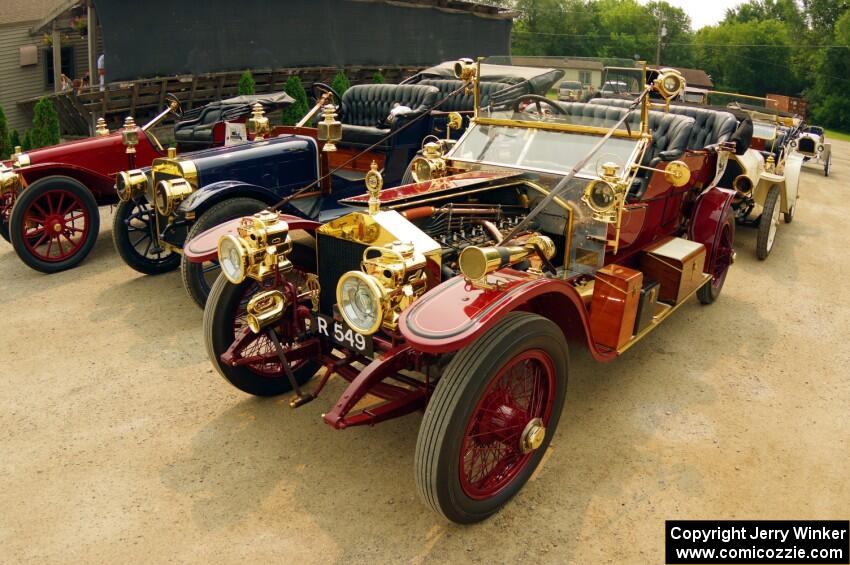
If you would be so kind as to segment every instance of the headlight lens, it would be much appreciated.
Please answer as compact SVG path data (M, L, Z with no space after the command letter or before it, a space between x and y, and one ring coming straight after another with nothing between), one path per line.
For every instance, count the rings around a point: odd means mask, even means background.
M120 199L125 202L144 192L147 186L148 179L146 174L142 170L138 170L125 171L118 174L116 181L116 190Z
M824 151L824 147L823 145L819 145L817 149L817 150L819 153Z
M367 335L377 332L383 319L382 292L377 282L371 277L359 271L351 271L342 276L337 286L337 301L341 314L348 325L357 332Z
M433 175L431 164L425 159L420 158L416 160L413 166L413 177L416 182L425 182L431 180Z
M226 235L221 238L218 245L218 253L220 266L224 274L229 281L234 284L239 284L245 280L247 269L247 252L238 238L231 235Z
M0 194L4 194L7 192L16 192L20 184L20 179L17 173L13 170L0 163Z
M163 180L157 184L155 192L155 203L158 213L163 216L167 216L173 213L177 205L192 193L193 189L190 183L184 179Z

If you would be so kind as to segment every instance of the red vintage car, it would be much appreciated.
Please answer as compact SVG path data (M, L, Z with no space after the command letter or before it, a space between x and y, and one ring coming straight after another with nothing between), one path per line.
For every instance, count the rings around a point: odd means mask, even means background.
M369 194L342 201L355 209L323 224L265 211L201 234L188 245L197 260L217 255L224 273L215 283L204 313L204 335L211 362L228 382L251 395L270 396L296 391L289 405L298 407L316 398L334 373L350 383L335 405L321 417L336 430L371 424L424 410L414 461L417 486L424 503L451 521L467 523L483 520L501 508L524 484L542 461L563 410L569 370L568 344L586 348L597 361L610 361L626 352L694 296L707 305L718 299L733 258L734 215L730 207L734 193L717 187L719 155L729 150L724 138L730 132L687 116L649 110L650 91L672 100L685 86L676 71L665 71L646 88L631 108L555 101L527 94L506 105L478 108L472 125L456 144L429 148L413 165L419 183L384 190L376 169L367 180ZM457 75L477 88L476 64L458 63ZM320 370L317 384L308 393L304 384Z
M175 128L175 137L181 150L200 149L225 144L226 122L244 122L251 109L251 101L236 99L217 102L188 112L184 116L178 98L168 95L166 108L140 129L130 117L121 130L110 132L101 120L98 125L98 135L87 139L34 150L24 153L18 148L10 161L0 163L0 235L12 243L19 257L29 266L41 272L52 273L71 268L83 261L93 247L99 232L99 205L117 202L115 187L116 175L122 171L150 165L154 159L166 156L166 151L152 130L170 114L181 118ZM284 94L259 96L273 106L292 101Z

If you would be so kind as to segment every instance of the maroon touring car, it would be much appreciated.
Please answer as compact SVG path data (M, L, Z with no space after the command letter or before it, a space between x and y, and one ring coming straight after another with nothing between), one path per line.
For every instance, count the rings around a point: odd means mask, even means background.
M695 295L705 305L718 299L733 259L733 192L716 187L730 131L713 125L723 114L696 122L694 117L649 110L649 92L672 100L685 87L681 74L665 69L629 108L555 101L527 94L507 105L477 108L473 124L457 143L428 148L413 164L418 183L384 190L377 169L367 179L369 194L344 200L355 210L322 224L266 211L210 230L188 244L186 253L196 260L217 256L223 268L205 308L204 334L210 360L226 381L252 395L269 396L296 391L289 405L298 407L317 397L332 374L351 383L323 420L335 429L371 425L424 409L415 456L416 481L423 501L451 521L466 523L487 519L517 493L539 465L556 430L564 405L569 368L568 342L588 349L597 361L609 361L626 352ZM477 89L476 66L467 61L457 63L457 75ZM311 392L303 387L319 368L324 370Z

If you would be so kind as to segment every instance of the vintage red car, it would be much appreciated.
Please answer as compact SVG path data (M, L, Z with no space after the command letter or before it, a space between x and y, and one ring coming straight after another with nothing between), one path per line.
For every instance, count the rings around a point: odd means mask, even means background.
M225 145L226 122L244 122L251 109L251 101L221 101L183 113L179 100L169 94L166 107L144 126L138 127L130 117L122 129L110 133L101 119L95 137L34 150L24 153L18 148L10 161L0 163L0 235L12 243L19 257L29 266L41 272L52 273L72 268L84 260L95 244L99 230L99 205L117 203L115 188L116 176L122 171L150 165L155 159L165 157L167 152L152 130L170 114L181 118L175 127L175 137L181 150L190 150ZM271 106L292 101L286 94L264 95L263 100L272 100Z
M417 486L425 503L451 521L468 524L491 516L519 491L542 461L563 410L569 371L569 343L586 348L597 361L610 361L627 351L695 295L705 305L718 299L733 258L733 191L717 188L719 155L729 150L722 137L730 133L688 116L649 110L649 92L671 99L684 89L684 79L674 71L666 71L646 87L632 108L555 101L526 94L508 104L478 108L471 127L456 144L427 150L414 165L419 183L384 190L377 169L367 179L369 194L344 200L355 209L324 224L266 211L207 231L189 244L200 258L217 255L224 273L215 283L204 313L204 334L210 360L226 381L251 395L274 396L294 390L291 407L314 400L334 373L351 383L323 420L335 429L371 425L424 409L414 461ZM476 64L458 62L456 74L477 89ZM302 387L320 368L324 370L310 393Z

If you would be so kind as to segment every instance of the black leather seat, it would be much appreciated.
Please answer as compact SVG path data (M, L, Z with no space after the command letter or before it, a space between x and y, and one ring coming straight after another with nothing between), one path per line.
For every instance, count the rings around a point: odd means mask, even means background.
M452 96L436 109L440 111L450 112L454 111L461 112L472 112L474 109L474 95L471 93L467 94L465 90ZM463 82L459 80L443 79L425 79L416 84L429 86L433 86L439 89L438 101L442 100L463 86ZM489 103L489 99L492 94L504 89L509 85L498 82L480 82L481 106L485 106Z
M670 105L669 113L686 116L693 118L695 122L686 149L698 150L730 140L738 126L738 122L733 114L715 110L684 106ZM628 107L632 101L619 99L599 98L594 98L589 103L621 107Z
M381 84L353 85L342 96L339 119L342 124L342 144L371 145L381 140L410 119L416 117L424 112L429 112L438 100L439 91L435 86ZM411 108L412 112L397 120L392 125L387 121L391 111L396 103Z
M644 164L652 166L661 161L671 161L683 155L691 138L694 125L694 119L688 116L650 111L649 127L652 134L653 142L644 159ZM623 117L627 110L619 105L604 105L588 103L570 102L557 102L567 115L571 116L571 123L599 127L608 127L612 126ZM640 111L636 110L628 121L633 130L640 127Z
M200 108L198 113L194 115L187 113L184 117L175 127L174 136L176 142L187 144L211 144L213 141L213 128L222 118L224 107L219 106L211 108Z

